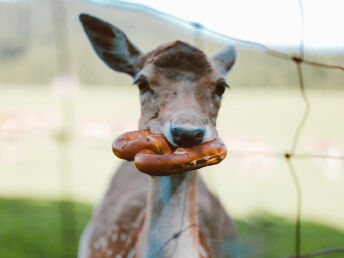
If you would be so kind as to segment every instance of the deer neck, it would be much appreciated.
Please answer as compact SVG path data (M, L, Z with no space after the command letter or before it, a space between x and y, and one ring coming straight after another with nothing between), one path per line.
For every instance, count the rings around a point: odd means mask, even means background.
M172 176L160 177L151 177L150 187L147 204L146 217L141 238L140 257L155 257L159 258L170 257L190 257L188 258L198 257L199 236L198 219L198 213L196 195L196 177L197 175L195 171Z

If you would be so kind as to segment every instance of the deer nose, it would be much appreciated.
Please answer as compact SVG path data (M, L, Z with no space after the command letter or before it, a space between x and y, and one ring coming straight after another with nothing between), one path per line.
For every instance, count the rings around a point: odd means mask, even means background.
M180 147L185 147L187 148L199 145L201 143L202 143L205 132L205 129L201 128L191 129L186 129L182 127L175 126L171 126L171 132L173 139L174 142Z

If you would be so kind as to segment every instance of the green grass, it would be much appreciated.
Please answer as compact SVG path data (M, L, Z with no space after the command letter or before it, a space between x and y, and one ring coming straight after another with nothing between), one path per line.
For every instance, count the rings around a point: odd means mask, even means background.
M89 219L91 210L90 206L76 203L57 201L48 201L24 199L0 199L0 258L31 258L45 257L49 258L76 257L76 253L78 244L78 238ZM71 217L67 217L67 220L61 221L60 209L68 210L71 205L75 208L76 216L76 220L75 239L71 234L72 230L70 226ZM62 225L68 225L64 232ZM62 236L65 241L61 241Z
M0 200L0 258L55 258L76 257L78 243L78 239L82 231L91 215L91 206L78 203L51 201L24 199L1 199ZM257 214L246 219L236 219L236 223L238 227L242 249L246 254L242 257L263 258L284 258L293 254L294 238L294 226L292 221L288 219L267 214ZM328 226L312 222L306 221L302 223L302 252L306 253L325 248L344 246L344 231ZM65 221L61 220L60 209L67 207L74 206L76 222L75 239L71 235L71 229L67 227L67 234L63 235L62 225L68 225L70 218ZM330 257L338 258L343 256L337 254Z
M239 230L240 237L244 244L247 257L258 258L258 257L267 258L284 258L295 254L294 247L295 240L294 231L294 223L292 220L281 217L271 216L273 215L265 214L256 214L244 220L240 219L235 219ZM344 232L333 227L309 221L303 221L302 228L301 245L302 243L301 253L305 254L324 249L344 246ZM343 257L343 254L335 254L330 257Z

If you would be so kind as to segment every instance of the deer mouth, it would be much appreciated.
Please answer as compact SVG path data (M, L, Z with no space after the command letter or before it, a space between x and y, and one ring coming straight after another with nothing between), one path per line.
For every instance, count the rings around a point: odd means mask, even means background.
M153 176L165 176L177 174L192 170L195 170L203 167L217 164L223 160L226 156L227 152L226 146L219 137L216 138L212 141L200 144L196 146L189 147L173 147L164 136L151 134L150 130L139 130L125 133L116 138L112 146L112 150L117 157L130 161L133 161L138 170L146 174Z

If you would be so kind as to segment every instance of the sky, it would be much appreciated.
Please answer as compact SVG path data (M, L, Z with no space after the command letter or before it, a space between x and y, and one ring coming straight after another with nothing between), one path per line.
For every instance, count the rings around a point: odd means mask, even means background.
M190 22L197 22L209 29L225 35L265 44L269 46L298 46L301 38L301 14L298 0L212 0L208 1L202 0L124 0L120 1L112 0L85 0L100 4L115 4L119 2L139 3ZM303 6L304 22L304 43L306 48L313 49L344 49L344 0L300 0ZM12 0L0 0L1 1L14 1Z
M202 0L123 0L119 1L113 0L85 0L93 3L124 6L118 3L137 3L177 17L186 21L193 22L197 22L208 29L225 35L256 42L262 43L268 46L283 47L289 46L293 47L300 46L302 22L300 8L298 0L212 0L208 1ZM304 22L303 28L304 30L303 36L305 48L314 50L319 49L344 49L344 0L301 0L303 8Z
M226 35L275 46L295 46L299 45L301 34L302 22L300 8L298 0L222 0L200 1L174 0L175 1L152 0L131 0L127 2L139 3L178 17L187 21L198 22L207 28ZM304 20L304 42L306 47L311 48L322 48L326 47L337 48L344 48L344 0L302 0Z

